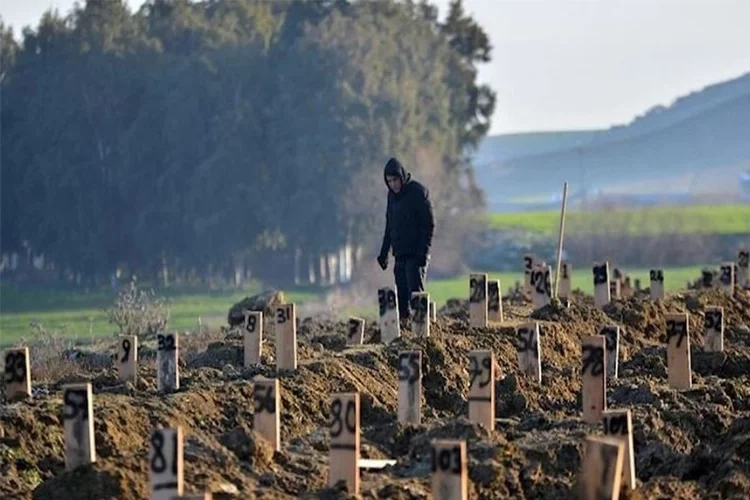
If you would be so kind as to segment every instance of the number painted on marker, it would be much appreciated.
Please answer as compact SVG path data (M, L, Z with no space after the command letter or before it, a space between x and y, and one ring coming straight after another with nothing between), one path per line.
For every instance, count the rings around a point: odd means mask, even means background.
M331 405L331 420L329 424L330 433L331 437L339 437L345 429L351 434L356 433L356 422L355 420L356 414L355 400L348 400L346 403L346 408L344 409L341 399L335 398ZM342 417L342 410L344 410L344 414Z
M70 389L65 391L63 401L64 406L63 411L63 420L74 420L80 417L84 421L88 420L88 402L87 391L84 389Z
M274 392L274 386L270 384L256 384L253 393L255 405L254 409L255 413L266 412L273 415L276 411L276 398Z
M5 380L6 384L17 383L24 383L26 378L26 357L24 351L10 351L6 353L5 362Z
M421 368L419 361L420 355L416 352L404 352L399 354L399 360L398 379L401 381L405 381L410 385L418 381L421 375Z
M433 445L431 452L431 469L433 473L439 470L456 474L461 474L463 467L461 460L461 451L459 446L455 446L451 448L444 448L439 451Z
M132 348L131 343L129 339L123 339L121 346L123 351L123 355L121 359L120 360L121 363L125 363L128 359Z
M151 460L150 465L151 471L157 474L161 474L167 470L168 466L164 451L165 440L163 432L160 430L155 430L151 437L151 443L154 449L154 454ZM171 473L177 477L178 472L178 459L177 455L178 451L178 439L177 432L174 432L172 436L172 454Z
M671 319L666 321L667 338L667 342L671 342L672 337L678 336L676 347L680 347L687 334L687 326L685 321L683 320L676 321Z
M607 265L601 265L599 266L593 266L592 271L593 269L594 285L608 284L608 280Z
M600 347L589 345L583 345L583 360L582 373L586 374L588 370L592 376L602 376L604 369L604 349Z
M486 373L486 380L479 380L479 388L484 388L491 382L491 358L488 356L482 358L481 364L476 356L470 356L471 367L470 370L470 387L473 387L475 382L482 374Z
M158 342L157 351L171 351L175 350L175 339L173 334L158 334L157 337Z
M603 418L604 430L605 435L627 435L627 415L623 414L624 415L607 416Z

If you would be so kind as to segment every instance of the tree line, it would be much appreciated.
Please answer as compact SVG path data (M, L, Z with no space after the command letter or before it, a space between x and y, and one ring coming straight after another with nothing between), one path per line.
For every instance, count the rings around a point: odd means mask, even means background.
M485 30L454 0L444 20L429 1L258 0L149 0L135 13L121 0L89 0L68 13L46 12L35 29L26 28L18 38L0 20L1 150L0 245L7 271L8 255L31 261L56 280L102 284L117 270L162 282L208 280L219 274L240 282L250 276L282 283L331 283L347 279L363 259L371 259L383 232L386 193L381 170L388 157L395 156L428 185L435 202L439 233L446 246L459 243L458 221L482 208L483 194L474 181L468 155L488 131L495 104L495 92L477 82L477 64L491 60L491 45Z

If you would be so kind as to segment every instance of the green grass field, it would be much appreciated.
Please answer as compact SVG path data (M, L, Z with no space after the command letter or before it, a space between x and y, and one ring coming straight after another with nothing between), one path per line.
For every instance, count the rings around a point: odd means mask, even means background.
M33 340L33 330L29 325L33 322L39 323L50 333L80 339L110 335L116 332L116 326L108 323L105 309L111 306L115 296L111 293L88 294L73 292L38 291L30 292L3 285L0 289L0 345L12 345L22 338ZM238 292L212 293L186 293L166 295L170 302L170 329L193 330L197 327L197 317L201 316L203 325L215 328L226 323L226 315L230 306L246 296L257 292L259 287ZM428 281L427 290L440 307L450 298L468 297L468 275L452 279ZM684 288L687 281L700 277L701 266L665 269L665 289L669 291ZM521 272L490 273L490 279L499 279L504 293L524 278ZM589 270L585 272L573 272L573 286L592 294L593 286ZM373 292L373 305L356 308L348 308L341 311L342 319L352 314L374 317L376 313L376 296ZM284 292L290 301L301 303L317 298L313 293L301 291ZM648 280L648 269L624 269L633 279L639 278L646 287Z
M735 205L694 205L681 207L671 206L638 209L591 212L581 212L573 211L566 214L566 233L607 232L617 229L628 235L691 234L743 234L750 233L750 204L737 204ZM557 234L560 216L559 211L532 211L528 212L491 214L488 218L489 226L496 229L519 229L541 234L550 235Z

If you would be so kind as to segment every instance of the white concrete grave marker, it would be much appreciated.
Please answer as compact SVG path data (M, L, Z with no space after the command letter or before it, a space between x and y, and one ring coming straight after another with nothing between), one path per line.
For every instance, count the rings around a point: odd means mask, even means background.
M531 274L536 259L533 253L528 253L523 255L524 282L523 283L523 295L527 300L531 300L532 294L532 287Z
M436 302L432 301L430 304L430 315L431 321L435 322L436 321L437 313L437 307Z
M432 499L437 500L468 500L468 481L466 445L465 441L449 440L437 440L432 442L431 459L431 466L432 476L431 485Z
M276 345L276 361L277 369L284 370L297 370L297 350L296 327L296 309L294 303L276 305L275 317L276 321L275 325Z
M566 304L572 299L572 265L564 260L561 264L561 274L559 283L558 296L561 301Z
M610 278L609 267L609 263L606 261L602 263L595 263L592 267L594 287L594 297L595 307L600 309L610 303L610 293L609 282Z
M609 437L598 437L590 436L585 439L584 452L581 475L581 492L575 498L582 500L618 500L621 488L624 451L624 445L621 440Z
M731 294L735 293L734 292L735 281L735 277L734 268L735 266L733 262L726 262L720 266L720 275L719 280L721 289Z
M474 273L470 275L469 284L469 305L470 327L482 328L486 328L488 319L487 314L487 274L481 273Z
M705 311L704 324L705 331L704 340L704 349L708 352L722 352L724 349L723 343L724 329L724 311L722 306L707 306Z
M138 361L137 357L138 341L138 336L123 336L118 338L118 351L116 357L116 365L120 380L129 381L134 384L137 382L137 367Z
M662 269L652 269L649 271L650 281L650 296L651 300L664 299L664 274Z
M151 500L167 500L183 494L184 473L183 440L183 431L181 426L174 428L159 428L154 430L150 438L149 463Z
M347 341L347 345L360 345L363 343L364 337L365 320L361 318L355 317L350 317L348 323Z
M470 421L482 425L489 430L494 430L495 418L495 362L493 350L476 350L469 353L470 367L470 375L468 407Z
M582 353L582 392L583 420L588 423L598 423L601 419L602 413L606 408L606 393L605 348L606 340L604 336L596 335L594 336L585 336L581 339Z
M429 306L430 302L428 293L424 292L412 292L410 303L410 307L412 311L412 330L414 334L419 337L430 337L430 329Z
M246 311L245 316L243 338L243 362L245 367L261 364L263 336L263 313L259 311Z
M404 424L409 423L417 425L421 423L421 396L422 392L421 381L422 376L421 367L421 351L403 351L399 353L398 363L398 377L399 381L398 390L398 418L399 422Z
M394 288L385 287L378 290L379 318L379 322L381 338L381 342L387 345L400 336L399 317L399 313L397 303L397 295Z
M619 342L620 334L620 327L617 325L605 325L600 328L599 335L604 336L606 344L606 368L607 378L616 379L618 375Z
M280 451L280 423L281 403L278 379L268 379L259 377L254 380L253 397L254 395L254 430L269 443L270 446L276 451Z
M330 419L329 423L330 441L329 477L328 485L331 487L341 480L345 481L349 494L358 495L360 489L359 462L360 448L360 394L356 393L336 393L331 395Z
M532 292L532 303L535 309L543 307L547 305L551 302L551 270L549 265L542 261L536 261L532 270L531 276Z
M65 452L65 470L70 471L82 466L96 462L93 413L93 399L91 382L90 383L72 384L63 386L63 417Z
M31 397L31 381L29 351L28 347L10 349L5 352L4 376L5 380L5 393L7 401L13 401L27 397Z
M540 343L540 331L538 322L535 322L521 325L516 328L516 345L518 356L520 370L527 375L538 382L542 382L541 366Z
M157 334L157 383L159 392L165 393L172 392L179 390L179 367L178 360L179 354L178 336L176 332L174 333Z
M488 280L488 321L491 322L501 323L505 320L503 318L502 295L501 285L499 280Z
M670 387L677 389L690 389L692 386L692 378L688 316L687 313L669 313L665 315L666 325L667 351L667 360L668 382Z
M603 411L602 418L605 436L620 440L624 445L623 470L623 482L626 487L632 490L636 488L636 482L634 457L632 417L630 409L620 409Z

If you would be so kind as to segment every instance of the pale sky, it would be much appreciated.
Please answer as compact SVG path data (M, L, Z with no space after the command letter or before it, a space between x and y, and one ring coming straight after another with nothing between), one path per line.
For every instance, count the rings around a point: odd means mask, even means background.
M750 0L465 0L465 6L486 29L494 46L493 61L480 69L480 80L489 84L498 92L498 102L491 133L602 128L627 122L656 104L668 105L677 97L711 84L750 72ZM66 14L75 0L0 0L0 16L14 27L17 37L23 25L35 25L43 11L51 5ZM441 17L445 14L449 0L433 0L440 8ZM128 0L131 7L140 6L143 0Z

